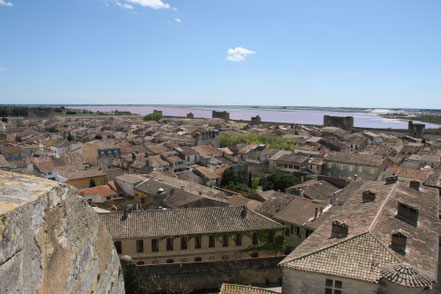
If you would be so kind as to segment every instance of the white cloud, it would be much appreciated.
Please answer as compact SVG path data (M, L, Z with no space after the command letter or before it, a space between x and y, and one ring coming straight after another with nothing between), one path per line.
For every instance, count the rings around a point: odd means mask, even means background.
M127 3L123 3L117 2L116 3L117 6L132 10L134 8L133 5Z
M175 22L178 22L179 23L183 21L179 18L175 18Z
M170 7L170 5L161 1L162 0L125 0L126 2L139 5L145 7L149 7L155 9L169 9ZM1 1L3 0L0 0Z
M172 7L171 10L174 11L178 11L178 9L174 7Z
M5 72L7 70L5 68L1 68L0 66L0 72ZM1 1L2 0L0 0L0 1Z
M227 50L227 57L224 59L231 61L237 62L244 61L247 56L251 54L255 54L257 52L240 47L236 47L236 48Z
M7 6L12 7L13 5L13 3L12 2L8 2L5 0L0 0L0 5L5 6Z

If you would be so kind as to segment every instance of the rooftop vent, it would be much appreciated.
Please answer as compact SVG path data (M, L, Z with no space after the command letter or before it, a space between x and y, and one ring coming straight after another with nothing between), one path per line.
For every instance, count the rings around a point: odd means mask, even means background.
M348 233L348 226L344 223L340 223L339 221L336 221L332 222L332 232L331 237L336 238L342 238L347 237Z
M398 202L397 212L396 217L414 226L417 226L418 222L418 210L407 205L402 203Z
M362 192L362 201L363 203L368 202L375 201L376 197L376 194L373 192L369 190Z
M400 232L393 234L392 235L390 247L395 251L403 255L407 254L406 253L406 249L407 237L403 234Z
M399 177L395 175L391 175L393 176L386 177L386 182L387 186L389 184L393 184L397 182L398 178Z
M416 180L411 180L413 181L410 181L409 187L414 189L418 191L420 190L420 182Z

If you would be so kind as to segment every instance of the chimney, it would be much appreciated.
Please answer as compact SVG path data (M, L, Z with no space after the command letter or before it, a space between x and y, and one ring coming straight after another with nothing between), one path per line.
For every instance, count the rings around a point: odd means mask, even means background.
M299 189L299 195L303 200L304 196L304 190L303 189Z
M315 220L318 216L318 209L316 206L315 211L315 213L314 218Z
M247 214L247 211L246 206L242 206L241 215L242 218L245 218Z
M184 185L182 185L180 186L181 190L184 190Z
M175 190L173 187L170 191L170 196L173 196L175 191Z
M353 176L353 180L357 180L358 178L358 174L354 174Z
M414 189L418 191L420 190L420 182L416 180L412 180L411 182L410 180L410 183L409 187Z
M121 217L121 221L124 221L129 217L130 211L129 209L125 209L124 212L123 216Z
M320 216L323 212L323 207L320 207L320 214L319 214Z
M398 178L398 175L397 177L394 173L392 176L386 177L386 185L391 184L393 184L397 182Z

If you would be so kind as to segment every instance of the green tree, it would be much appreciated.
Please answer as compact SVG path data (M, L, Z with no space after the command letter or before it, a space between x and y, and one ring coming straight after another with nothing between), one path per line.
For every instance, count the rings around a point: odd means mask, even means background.
M52 127L49 127L48 131L52 133L58 132L58 129L54 126L50 126Z
M261 185L265 191L273 189L274 190L279 190L285 193L285 189L292 186L296 185L300 183L300 180L296 177L294 175L282 173L276 173L266 178L261 181Z
M163 119L163 116L161 112L155 112L148 114L143 117L143 120L146 121L159 121L162 117Z
M143 294L148 293L145 283L136 265L132 262L130 262L122 261L123 272L125 291L125 293L138 294Z

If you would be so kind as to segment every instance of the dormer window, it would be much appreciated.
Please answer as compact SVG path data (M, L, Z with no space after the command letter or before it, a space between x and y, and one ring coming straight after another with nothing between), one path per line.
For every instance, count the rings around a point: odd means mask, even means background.
M399 232L392 235L390 247L395 251L403 255L407 254L406 253L406 249L407 237L403 234L400 232Z
M347 236L348 234L348 226L345 224L338 221L334 221L332 224L332 232L331 237L338 238L343 238Z
M368 202L375 201L376 197L376 194L374 192L367 190L369 191L364 191L362 194L362 201L363 203Z
M397 213L396 217L412 225L417 226L418 222L418 210L407 205L399 202L398 204Z

